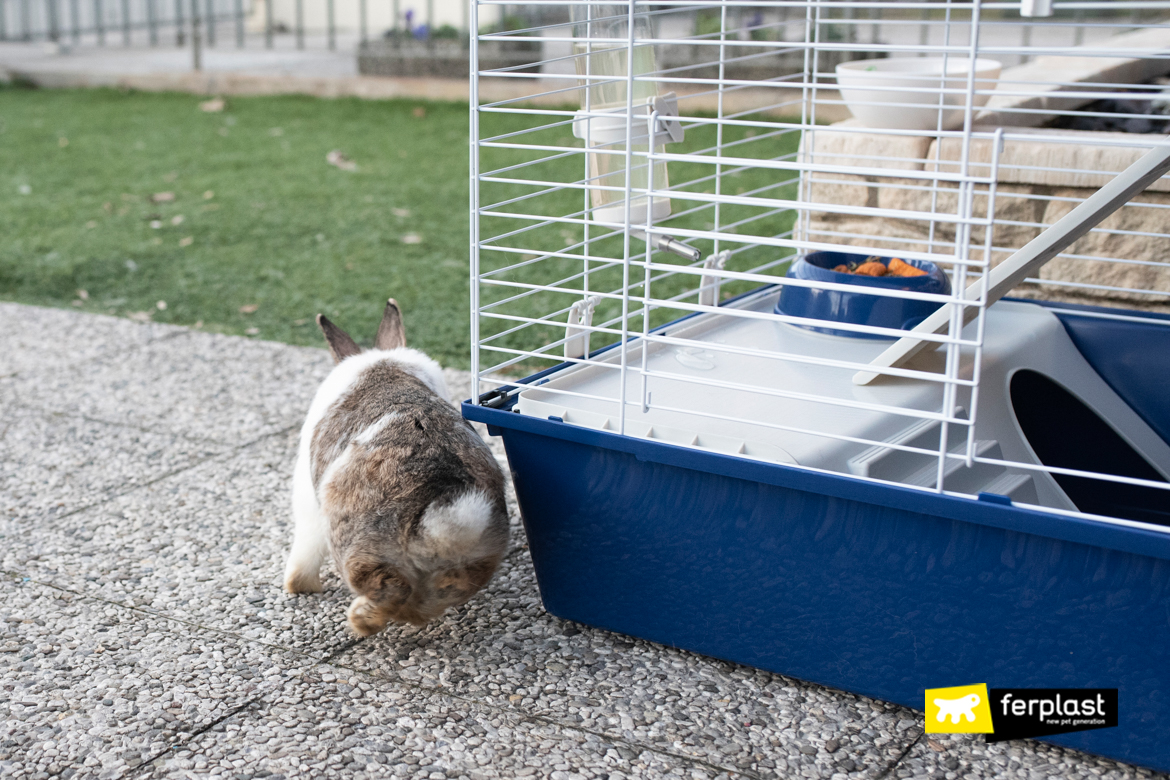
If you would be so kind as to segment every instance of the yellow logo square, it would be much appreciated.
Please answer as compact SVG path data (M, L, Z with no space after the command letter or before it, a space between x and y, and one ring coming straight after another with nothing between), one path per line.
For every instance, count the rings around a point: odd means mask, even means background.
M925 690L926 715L925 724L925 733L993 733L993 728L986 684L971 685Z

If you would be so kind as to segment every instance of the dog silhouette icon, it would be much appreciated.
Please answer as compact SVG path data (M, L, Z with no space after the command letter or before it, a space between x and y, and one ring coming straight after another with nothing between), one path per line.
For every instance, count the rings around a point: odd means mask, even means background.
M974 693L955 699L934 698L933 703L938 709L936 720L941 723L949 716L953 724L958 724L961 717L965 717L968 722L974 722L976 718L973 710L980 702L980 696Z

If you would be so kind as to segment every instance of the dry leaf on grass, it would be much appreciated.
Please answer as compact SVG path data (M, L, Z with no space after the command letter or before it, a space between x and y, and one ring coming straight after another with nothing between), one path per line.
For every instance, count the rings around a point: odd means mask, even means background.
M89 300L89 295L86 289L78 289L76 292L77 297L82 300Z
M357 167L356 163L339 150L332 150L327 154L326 159L327 163L336 167L342 170L351 171L356 171Z
M259 304L247 304L239 308L239 312L242 314L251 314L257 311L259 307Z
M412 115L416 118L424 118L427 114L425 107L417 106L412 111Z
M179 244L180 247L186 247L191 245L194 240L192 236L188 236L180 239Z
M423 241L421 235L411 232L413 233L408 233L402 236L401 241L405 244L419 244Z
M402 208L392 208L391 210L394 216L401 218L406 218L410 216L412 212L408 209Z
M175 215L171 220L171 224L175 226L181 225L184 220L184 215Z
M153 193L150 197L151 202L156 203L173 202L176 197L175 193L170 191Z
M205 101L199 103L199 109L204 112L211 113L215 113L222 112L225 107L225 100L221 98L216 98Z
M149 224L152 229L160 229L162 226L162 221L155 219L157 220L152 220Z
M203 199L208 200L214 198L215 194L213 190L208 190L203 193Z
M91 229L96 228L97 224L98 223L94 220L89 220L85 225L86 229Z
M127 317L132 320L138 322L147 322L151 321L153 314L151 311L128 312Z
M58 140L59 147L64 148L68 146L70 141L65 137L60 137Z
M167 304L165 300L159 300L156 304L156 308L161 311L167 309Z
M246 328L245 333L250 336L258 335L260 333L260 329L256 327L251 327L247 329Z

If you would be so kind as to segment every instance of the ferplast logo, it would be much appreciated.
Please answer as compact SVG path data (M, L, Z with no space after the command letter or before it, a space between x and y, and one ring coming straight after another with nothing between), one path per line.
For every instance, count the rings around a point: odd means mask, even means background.
M996 689L989 691L994 730L994 736L988 736L988 743L1028 737L1037 737L1114 727L1118 726L1118 689Z
M926 733L983 733L989 743L1021 738L1050 736L1059 734L1113 727L1118 726L1118 689L988 689L985 684L926 690Z
M993 722L989 704L987 687L984 683L971 685L925 690L926 716L926 733L980 733L989 734L993 732Z

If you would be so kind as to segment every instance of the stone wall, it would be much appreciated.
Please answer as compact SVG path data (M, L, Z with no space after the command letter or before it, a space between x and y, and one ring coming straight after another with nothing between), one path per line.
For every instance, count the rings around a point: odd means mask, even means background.
M956 173L961 146L958 140L886 135L863 130L852 120L807 134L808 162L845 167L857 172L806 174L807 198L828 208L807 213L808 239L826 244L870 247L892 251L930 251L953 255L956 225L933 216L958 214L957 185L941 181L934 190L932 179L898 176L898 171ZM1097 143L1132 144L1135 137L1117 133L1016 129L1006 138L997 177L991 260L995 266L1062 217L1147 150L1138 146L1085 146L1082 141L1091 134ZM1022 286L1016 294L1034 297L1170 311L1170 204L1170 180L1163 178L1043 268L1039 277L1050 284ZM970 148L969 170L974 175L990 176L991 141L975 141ZM970 258L984 258L985 228L973 226L969 243ZM987 186L978 187L973 200L973 215L986 218L988 208ZM899 211L898 217L856 213L869 207ZM1120 289L1088 289L1083 284Z

